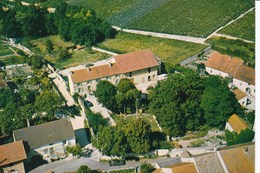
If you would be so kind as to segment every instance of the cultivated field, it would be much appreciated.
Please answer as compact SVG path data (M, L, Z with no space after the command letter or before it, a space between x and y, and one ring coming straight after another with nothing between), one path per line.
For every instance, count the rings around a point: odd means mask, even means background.
M97 1L75 0L69 0L70 4L74 5L83 6L94 9L98 16L114 25L128 28L158 32L201 37L205 37L221 26L227 23L255 5L253 0L186 0L130 0L126 1L118 0L101 0Z
M252 41L255 41L255 11L253 11L247 14L243 17L239 19L230 25L219 31L221 32L218 33L229 35L231 36L240 38Z
M120 53L132 52L133 51L145 49L151 49L155 54L157 56L166 64L166 68L168 68L175 65L179 62L189 57L198 53L202 50L208 46L192 43L174 40L168 39L159 38L134 34L119 32L115 39L111 39L107 40L99 45L99 47L113 52Z
M165 33L171 33L175 34L201 37L205 37L207 36L219 27L227 23L233 19L237 17L244 12L254 6L254 0L247 0L197 0L171 0L171 1L152 11L146 15L140 18L128 26L129 28L160 32Z

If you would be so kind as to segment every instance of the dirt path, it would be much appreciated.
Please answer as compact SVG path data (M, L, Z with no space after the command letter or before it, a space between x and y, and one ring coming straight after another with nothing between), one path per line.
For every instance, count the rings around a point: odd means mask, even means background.
M178 35L170 34L161 33L153 32L144 31L138 30L126 29L115 26L111 26L115 29L119 31L123 31L124 32L137 34L151 36L155 37L171 39L184 41L189 42L200 44L209 45L203 42L207 39L204 38L194 37Z

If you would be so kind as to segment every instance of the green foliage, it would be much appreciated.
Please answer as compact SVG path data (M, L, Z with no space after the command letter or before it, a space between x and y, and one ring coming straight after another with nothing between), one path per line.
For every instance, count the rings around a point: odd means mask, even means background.
M248 129L242 130L238 135L235 131L231 132L227 130L225 130L225 139L227 143L227 145L232 145L239 144L243 143L250 142L253 140L255 133L255 132L247 128Z
M142 163L140 167L140 173L151 173L157 169L154 167L154 166L149 163L148 163L144 162L146 163Z
M137 88L135 86L129 79L125 78L123 79L121 79L118 84L117 87L118 91L124 94L128 93L126 92L128 91L132 89L133 89Z
M50 39L46 40L46 44L45 42L46 46L47 52L50 53L53 51L54 47L54 46Z
M104 107L105 107L114 112L118 112L116 102L116 96L117 90L115 86L109 82L107 81L102 80L100 81L99 81L96 87L95 95L100 103L102 103Z
M255 46L254 44L245 42L241 40L237 40L227 39L223 37L215 37L210 39L206 41L211 44L212 49L213 49L222 53L225 54L242 58L248 66L250 66L254 68L255 64Z
M222 34L224 34L236 37L243 39L249 40L251 41L255 41L255 10L253 10L253 11L247 14L243 17L219 31Z
M140 118L135 118L130 121L123 121L119 125L115 126L111 126L105 127L98 131L97 138L93 141L93 145L101 150L105 154L115 156L125 156L125 154L130 152L140 154L148 152L154 149L160 148L160 144L165 140L164 135L158 132L155 133L151 131L151 126Z
M253 127L255 122L255 111L251 111L253 112L248 112L250 113L246 114L246 117L248 124L250 124L252 128Z
M67 146L66 149L67 152L72 154L74 156L80 156L82 153L81 147L78 143L76 146Z
M76 173L96 173L99 171L91 170L91 169L84 165L80 166L80 167L77 171Z
M179 75L170 76L167 80L160 83L156 87L150 94L150 111L155 115L163 130L167 134L173 136L177 136L184 135L187 130L197 130L199 126L203 123L203 112L200 106L200 100L204 86L203 85L200 78L195 74L190 74L189 76L185 76Z
M29 63L34 69L38 69L42 68L42 67L44 63L43 60L45 59L40 55L34 55L30 57L29 62Z
M211 127L217 127L221 129L222 129L230 116L234 113L241 114L241 110L240 106L237 101L234 94L230 91L227 85L227 83L223 82L221 78L216 76L209 76L208 78L204 78L204 81L205 89L203 92L201 100L201 107L203 108L204 112L205 123Z
M40 114L44 112L48 115L46 115L49 119L53 119L54 117L54 115L58 108L60 107L62 103L61 99L56 93L51 90L45 90L36 98L35 105L37 113Z
M102 115L99 113L94 113L89 110L87 113L87 116L89 124L93 129L95 133L96 132L98 131L100 127L103 127L108 126L109 122L108 124L108 119L104 119Z

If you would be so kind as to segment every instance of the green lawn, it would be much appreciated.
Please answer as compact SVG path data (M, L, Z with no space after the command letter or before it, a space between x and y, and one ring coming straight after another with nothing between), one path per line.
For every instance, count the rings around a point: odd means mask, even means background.
M6 58L1 58L0 60L4 62L6 66L10 65L21 64L26 63L25 60L25 58L21 56L17 56L13 55L15 56L4 57Z
M157 57L158 56L164 63L165 61L166 67L167 67L176 65L177 63L189 57L198 53L202 50L208 46L192 43L182 41L160 38L159 38L148 36L144 36L140 35L121 32L119 32L115 39L111 39L107 40L99 45L99 47L113 52L122 53L130 52L138 50L147 49L151 49Z
M137 117L140 118L141 118L146 122L151 125L151 127L152 131L157 132L155 131L159 132L160 130L155 120L152 115L147 114L143 114L138 116ZM121 125L119 124L121 119L126 119L124 120L130 121L135 118L136 118L136 116L137 115L129 115L131 116L127 115L129 116L123 116L119 117L119 115L116 119L115 118L116 124Z
M57 54L59 50L65 50L73 46L73 42L67 42L63 41L60 37L56 35L57 36L51 36L37 39L32 42L34 46L33 50L37 52L45 53L45 58L49 61L54 64L55 67L59 69L64 68L66 68L79 65L81 64L95 62L99 60L105 59L110 57L109 55L97 52L95 52L89 49L73 50L69 52L72 54L72 57L68 59L64 60L60 60L57 58ZM52 42L54 46L54 50L52 54L47 54L45 43L49 38Z
M8 47L9 46L7 46L3 43L0 41L0 56L4 56L14 54Z
M205 37L207 36L219 27L227 23L233 19L237 17L244 12L254 6L254 0L171 0L171 1L154 10L140 18L131 24L128 25L129 28L160 32L165 33L172 33L181 35L185 35L201 37Z
M247 14L243 17L239 19L230 25L229 25L220 31L219 33L228 35L244 39L248 40L255 41L255 11L253 11Z

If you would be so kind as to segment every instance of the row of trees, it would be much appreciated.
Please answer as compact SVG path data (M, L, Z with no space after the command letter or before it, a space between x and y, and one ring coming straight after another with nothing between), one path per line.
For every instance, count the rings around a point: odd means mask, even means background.
M0 31L4 36L11 37L39 37L58 34L66 41L72 41L76 44L85 45L89 46L101 42L107 38L111 38L115 36L116 32L109 24L96 17L95 11L84 8L74 6L70 6L66 3L62 2L57 5L55 13L49 13L45 7L41 7L34 4L27 6L23 6L20 1L16 1L14 7L7 10L0 8L0 13L1 17L0 22Z
M151 90L149 97L150 101L149 109L156 117L164 131L168 135L177 137L178 136L182 136L189 130L198 130L200 126L205 125L205 124L211 127L216 127L222 129L230 116L234 113L241 115L242 111L240 106L237 101L234 94L229 89L226 81L216 76L210 76L205 78L201 78L196 74L188 73L184 75L175 75L171 76L166 80L158 84L155 89Z
M108 155L117 156L123 156L127 153L135 153L139 154L146 153L153 150L161 147L165 147L166 143L165 141L166 139L165 135L159 132L152 132L150 125L140 118L137 118L130 121L123 120L119 124L121 125L104 127L98 131L97 136L93 141L93 145L101 150L104 154ZM167 146L170 147L170 145Z
M137 97L138 99L141 93L140 91L136 89L135 85L128 79L121 79L118 84L119 85L115 86L109 82L107 81L99 81L96 87L95 95L100 103L102 103L104 107L105 107L114 112L119 113L134 112L136 109L138 103L137 102Z

